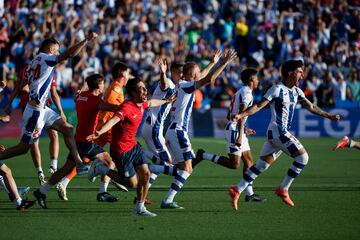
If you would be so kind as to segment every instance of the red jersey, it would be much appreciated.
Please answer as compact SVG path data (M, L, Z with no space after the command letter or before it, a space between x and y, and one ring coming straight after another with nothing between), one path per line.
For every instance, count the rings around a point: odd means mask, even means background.
M99 110L99 105L102 101L101 96L95 96L91 91L85 91L76 96L75 101L77 115L78 123L76 128L75 141L78 142L87 142L86 137L94 133L96 129L96 125L98 120Z
M148 102L143 103L142 106L138 106L131 100L125 100L119 107L115 114L121 120L117 124L113 126L112 131L113 136L112 137L112 141L110 147L111 150L118 153L123 153L127 152L137 145L136 134L139 126L142 120L143 114L145 109L148 108Z

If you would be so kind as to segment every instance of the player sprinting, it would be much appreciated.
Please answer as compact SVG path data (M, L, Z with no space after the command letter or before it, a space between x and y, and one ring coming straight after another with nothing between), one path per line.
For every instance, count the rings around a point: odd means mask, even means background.
M268 127L266 141L261 151L259 160L244 174L243 178L238 185L229 188L229 194L231 198L231 202L234 209L238 210L238 200L242 191L273 163L282 152L284 152L295 160L289 169L282 183L276 188L275 193L281 198L283 202L293 207L294 204L289 195L288 190L294 180L300 173L308 163L309 157L305 149L295 136L292 135L289 131L297 102L300 102L306 109L314 114L336 121L340 119L340 115L333 115L323 111L318 107L307 100L303 92L299 87L299 82L303 76L304 68L304 63L300 60L289 60L281 66L282 82L271 87L265 94L263 99L259 103L255 104L242 113L232 116L233 119L237 120L254 114L270 103L272 117Z
M88 142L86 139L87 136L95 132L97 122L100 109L115 110L117 106L104 103L101 97L104 87L104 79L102 75L98 74L94 74L87 77L86 80L89 90L82 92L74 98L75 100L78 123L75 136L76 145L81 158L85 157L91 160L99 159L112 169L116 168L115 167L109 154L96 144L92 142ZM45 209L47 208L46 201L46 195L52 186L56 184L65 176L75 168L75 162L70 153L63 167L53 174L48 181L41 188L34 191L34 195L37 199L41 207ZM113 202L119 200L104 190L104 191L97 195L106 196L108 202Z
M190 62L186 63L183 68L183 73L186 80L178 83L177 90L177 99L173 104L172 114L173 118L167 131L165 138L168 142L170 152L173 157L173 163L178 169L170 188L167 194L161 204L161 208L179 209L183 208L173 201L175 196L180 190L192 172L192 160L195 158L189 138L188 133L189 119L190 121L195 90L215 81L216 77L221 73L228 63L230 63L236 56L235 50L229 50L226 54L222 61L207 74L205 78L201 78L201 73L200 68L196 63Z
M349 138L350 137L346 136L342 138L336 145L333 149L334 150L346 148L355 148L360 150L360 142L354 140Z
M105 166L97 161L93 162L88 174L90 180L98 174L106 174L118 183L126 183L132 187L137 186L137 201L133 214L137 216L145 216L154 217L157 215L147 210L144 204L148 191L150 173L144 153L141 147L136 140L136 133L143 117L144 110L150 107L156 107L166 103L170 103L173 99L164 100L152 99L147 102L147 90L144 83L139 78L135 78L128 81L126 86L126 90L130 98L126 100L121 104L113 117L99 130L94 133L96 134L89 135L87 139L91 141L96 139L112 127L112 141L110 147L110 153L113 161L114 161L119 172L114 171Z
M208 160L216 164L232 169L239 169L241 160L244 162L243 170L244 174L253 164L253 158L247 136L255 133L254 130L246 127L246 123L247 117L234 121L230 117L230 116L244 111L253 104L253 96L252 92L258 87L259 80L257 75L258 71L252 68L248 68L241 72L241 79L244 85L239 89L233 97L228 114L228 122L225 128L226 130L226 135L228 156L222 156L206 152L202 149L198 150L193 166L203 159ZM266 200L261 198L260 196L254 193L251 182L246 188L245 202L262 202Z
M73 135L73 127L67 123L55 112L46 106L47 99L51 83L52 77L54 73L56 64L77 55L88 43L97 37L96 33L92 32L82 41L67 49L64 53L59 55L59 43L54 39L47 39L43 41L38 54L31 62L26 71L25 76L29 83L29 101L24 111L22 121L23 125L22 130L22 136L20 141L16 146L5 149L4 151L0 153L0 160L6 159L23 154L27 153L30 147L39 137L44 126L47 128L51 128L63 133L65 143L67 146L75 162L80 165L82 162L77 150Z
M130 76L130 70L127 65L121 62L117 62L112 68L112 75L113 81L110 86L106 90L104 96L104 102L109 104L116 105L120 105L124 100L124 95L123 88L126 84ZM99 188L99 193L97 196L97 200L101 202L114 202L114 197L107 193L107 189L110 179L105 175L102 176ZM64 200L68 200L67 193L67 186L71 180L75 177L77 173L76 169L75 169L61 180L57 186L57 192L60 199ZM96 128L100 129L105 123L108 120L113 116L114 112L110 111L100 110L98 121ZM95 142L98 145L103 148L107 143L111 143L112 136L111 129L99 137ZM128 190L123 186L114 182L113 182L116 187L121 190L126 191Z
M5 114L0 116L0 121L7 123L11 120L10 114L11 112L11 106L13 101L17 95L20 95L20 102L19 104L23 111L24 111L29 99L29 86L26 78L25 77L25 73L28 66L24 66L21 70L18 75L18 80L12 93L11 94L9 101L5 109ZM57 165L59 152L59 144L57 131L49 128L46 130L50 140L49 145L49 150L51 162L50 161L49 171L52 175L57 169ZM41 185L45 183L45 176L42 168L41 161L41 155L39 147L39 141L37 140L30 146L32 159L37 172L39 183ZM53 101L60 114L61 118L66 122L66 117L64 113L60 102L60 98L57 92L56 87L55 77L53 76L50 89L52 101ZM46 100L46 105L50 108L50 102Z

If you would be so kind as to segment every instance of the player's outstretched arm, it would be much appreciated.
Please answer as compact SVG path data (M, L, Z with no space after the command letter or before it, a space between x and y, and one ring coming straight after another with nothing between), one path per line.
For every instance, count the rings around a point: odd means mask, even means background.
M167 64L166 60L164 60L160 58L158 58L157 61L158 64L160 69L160 88L162 91L166 91L169 87L169 85L166 74L167 68Z
M305 99L300 102L308 111L316 115L321 116L325 118L327 118L333 121L337 121L340 120L340 115L333 115L329 113L324 111L314 104L309 101L309 100L305 98Z
M261 101L253 105L245 110L245 111L238 114L235 114L230 116L233 121L238 121L238 120L247 116L250 116L256 113L266 106L269 102L270 101L264 98Z
M200 88L205 85L211 83L213 83L215 80L229 63L234 60L237 56L235 51L236 50L232 49L227 52L222 60L221 60L219 65L215 68L211 70L209 74L204 78L203 78L198 81L196 81L195 86L197 89Z
M85 47L87 43L97 38L98 36L98 34L94 32L89 33L84 40L76 44L68 49L62 54L60 54L58 58L58 62L61 62L69 58L71 58L79 54L81 50Z
M200 75L201 77L199 78L205 78L210 71L220 59L222 54L221 50L216 50L214 53L210 62L205 68L201 70L201 75Z
M149 107L156 107L161 106L161 105L170 103L174 102L176 98L175 94L171 96L167 99L151 99L148 101Z
M101 129L97 130L95 133L88 136L87 136L86 140L88 141L92 141L96 139L101 135L111 129L114 125L120 121L120 118L117 116L115 115L104 124Z

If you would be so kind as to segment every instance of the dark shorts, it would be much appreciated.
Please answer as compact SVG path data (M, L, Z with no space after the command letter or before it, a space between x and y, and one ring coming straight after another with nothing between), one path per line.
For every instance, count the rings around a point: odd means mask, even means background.
M120 175L126 179L128 179L136 175L136 170L135 172L136 167L141 166L139 165L147 164L147 161L144 153L140 144L137 144L137 145L127 152L123 153L120 153L110 150L110 154L114 163L115 163L117 168Z
M93 161L98 154L105 152L101 147L94 143L86 142L76 142L77 149L81 158L87 157L88 158ZM68 157L68 159L72 159L71 154L69 154Z

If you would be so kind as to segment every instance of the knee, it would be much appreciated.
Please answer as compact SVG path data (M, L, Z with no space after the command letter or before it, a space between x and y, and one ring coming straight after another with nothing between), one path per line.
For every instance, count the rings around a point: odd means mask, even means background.
M22 154L26 154L29 150L30 149L30 145L26 144L20 144L18 150L19 148L19 153Z
M73 127L72 125L67 123L64 127L63 130L63 134L67 136L73 136Z
M236 160L232 161L232 162L230 166L231 169L239 169L240 167L240 160Z
M0 171L0 175L2 176L6 176L4 177L8 176L12 176L12 172L11 169L4 164L2 166L1 164Z
M129 180L127 184L127 187L134 188L136 188L138 183L136 177L137 176L134 177L130 179Z
M304 165L308 165L307 164L309 160L309 156L307 152L306 152L302 154L296 157L295 156L295 161Z

